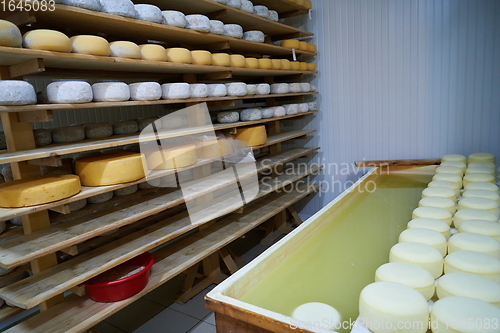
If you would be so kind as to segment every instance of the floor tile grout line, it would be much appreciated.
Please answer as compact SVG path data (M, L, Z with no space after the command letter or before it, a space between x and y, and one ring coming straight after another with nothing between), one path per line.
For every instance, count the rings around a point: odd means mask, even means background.
M166 309L170 309L171 310L185 315L200 321L203 321L203 319L200 319L193 316L187 313L182 312L171 308L170 307Z
M190 332L195 328L202 322L204 321L199 320L199 321L185 332L185 333L189 333Z
M106 321L105 319L104 322L107 322L105 323L117 329L122 332L126 333L128 332L116 326L111 323Z

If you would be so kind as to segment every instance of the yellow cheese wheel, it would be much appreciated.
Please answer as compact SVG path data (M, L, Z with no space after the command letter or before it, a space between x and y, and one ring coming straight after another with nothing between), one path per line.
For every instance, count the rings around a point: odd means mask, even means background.
M167 59L169 62L178 63L183 63L188 64L192 63L192 58L191 53L188 49L182 48L170 48L166 50L167 52Z
M45 29L39 29L30 31L24 34L23 39L23 45L25 48L41 50L64 52L68 53L72 51L72 44L70 39L64 34L58 31Z
M7 208L16 208L33 206L58 201L73 196L81 191L81 186L79 177L75 175L53 175L49 176L41 176L11 181L0 185L0 207Z
M78 35L70 38L72 45L72 52L75 53L92 55L101 56L109 56L111 51L108 41L102 37L89 35Z
M299 49L300 45L300 41L293 39L287 39L289 40L284 40L281 42L281 46L284 47L295 49Z
M304 0L304 7L308 9L312 9L312 1L310 0Z
M280 59L273 59L271 60L272 64L272 69L277 70L281 70L282 68L282 63Z
M141 59L141 51L138 45L132 42L126 41L116 41L110 43L110 47L111 51L110 56L115 57L133 59Z
M305 7L305 0L296 0L295 3L300 6Z
M300 41L299 44L299 49L302 50L307 51L308 49L308 43L303 41Z
M234 143L232 138L226 138L205 142L200 143L197 145L198 149L197 152L198 158L203 159L214 159L229 155L233 153L234 151L233 147Z
M291 62L287 59L281 59L282 70L291 70L292 66L291 68Z
M242 55L236 54L232 54L234 55L230 55L230 63L231 67L238 67L242 68L246 67L246 61L244 56Z
M307 63L304 62L300 62L299 65L299 69L302 71L306 71L308 70L308 66Z
M144 60L157 61L167 61L168 57L167 58L167 53L164 47L160 45L154 44L144 44L139 46L141 54L141 58Z
M258 59L254 58L246 58L246 68L259 68L259 63Z
M22 47L22 35L18 27L14 24L8 21L4 20L0 20L0 46L13 47Z
M212 65L212 56L211 52L203 50L194 50L196 51L191 51L192 61L193 64L204 65Z
M119 151L111 153L87 156L77 159L75 163L75 172L80 177L83 186L101 186L125 183L138 180L145 177L142 154L128 151Z
M272 69L272 63L271 59L265 58L261 58L263 59L258 59L259 63L259 68L264 69Z
M300 70L300 62L296 61L291 61L291 69L294 70Z
M216 53L212 55L212 65L219 66L229 67L231 64L231 59L228 53Z
M148 168L151 170L164 170L187 167L196 163L198 159L196 150L197 146L195 145L185 145L155 152L146 157Z
M308 44L308 46L307 51L312 52L316 52L317 50L317 46L313 44Z
M315 63L307 63L307 69L308 71L312 71L316 70L317 66Z
M267 135L266 130L264 125L259 126L250 127L242 128L238 128L235 137L236 139L241 141L245 143L247 147L259 146L267 143Z

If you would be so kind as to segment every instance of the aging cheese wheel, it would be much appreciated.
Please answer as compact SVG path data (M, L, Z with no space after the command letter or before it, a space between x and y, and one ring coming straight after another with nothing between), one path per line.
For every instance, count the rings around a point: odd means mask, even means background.
M500 308L500 285L482 276L468 273L457 272L455 273L447 274L441 277L437 281L436 290L438 298L442 299L447 297L460 296L468 297L481 300L490 303Z
M291 83L289 84L290 92L293 93L298 93L302 92L302 88L300 83Z
M466 232L464 233L459 233L451 236L448 242L448 253L453 253L459 251L474 251L488 254L500 260L500 242L486 235L475 233Z
M423 190L422 193L422 198L433 197L439 197L446 198L455 202L457 198L456 193L455 191L448 187L444 187L434 186L433 187L429 187Z
M69 208L71 212L77 211L83 209L87 204L87 199L83 199L75 201L69 203Z
M399 243L408 242L413 242L425 244L429 245L433 247L439 251L443 258L447 252L447 240L443 235L436 231L430 229L422 228L413 228L405 230L400 234L399 239ZM500 248L500 242L499 245Z
M90 124L87 124L83 126L85 131L86 138L89 139L97 139L109 137L113 135L113 128L111 124L109 123L94 123Z
M481 162L487 162L496 163L494 155L490 153L478 152L480 153L475 153L468 156L468 163Z
M250 13L253 13L253 3L251 1L247 0L241 0L241 5L240 9L243 11Z
M498 204L494 201L490 199L484 198L474 197L465 198L461 199L458 203L458 210L469 209L480 209L488 211L494 214L498 217L500 212L499 209Z
M188 64L192 63L192 58L191 53L188 49L182 48L170 48L166 50L167 52L167 58L169 62L178 63L183 63Z
M455 227L459 228L461 223L467 220L471 220L476 219L488 221L498 223L498 217L491 212L485 210L477 209L465 209L457 211L453 218Z
M241 2L243 1L239 0L226 0L226 4L229 6L234 7L240 9L241 7Z
M137 119L138 126L139 130L140 131L144 130L146 127L153 123L157 130L161 129L161 122L157 121L158 119L155 117L149 117L147 118L143 118Z
M300 62L299 65L299 70L304 71L310 70L308 68L308 64L305 62Z
M269 10L266 6L258 5L253 7L253 14L266 18L268 18L269 14Z
M276 83L271 85L271 93L274 94L285 94L290 92L290 85L287 83Z
M192 61L193 64L204 65L211 65L212 63L212 55L209 51L201 50L194 50L196 51L191 51Z
M14 179L11 166L10 164L5 164L2 169L2 175L3 175L6 182L9 182L14 180Z
M227 90L227 94L230 96L235 96L239 97L246 96L248 91L246 83L242 82L231 82L233 83L228 83L226 84Z
M58 201L73 196L81 191L81 184L78 176L72 175L56 175L52 176L42 176L11 181L0 185L0 207L5 208L16 208L33 206Z
M404 284L418 291L427 301L433 297L435 290L435 281L433 276L425 269L417 265L406 263L387 263L378 268L375 273L375 282L395 282Z
M281 61L281 69L284 70L291 70L292 66L291 68L291 62L289 60L285 59L283 59L279 60Z
M187 24L187 21L185 16L182 12L171 10L167 10L169 11L162 11L163 20L163 24L180 28L185 28Z
M272 63L271 59L265 58L261 58L263 59L258 59L259 64L259 68L264 69L272 69Z
M298 104L287 104L282 106L285 108L286 112L287 115L291 115L296 114L300 111L299 110Z
M113 125L113 134L116 135L121 135L137 133L139 130L137 121L133 120L124 120L126 121L121 121L114 124Z
M167 52L163 46L155 44L144 44L139 46L141 57L144 60L157 61L167 61L168 57L167 56Z
M52 143L52 136L50 130L46 129L35 129L33 131L36 147L40 147L48 145Z
M403 242L395 245L391 248L389 262L402 262L414 264L427 270L432 274L435 279L441 276L443 272L443 257L439 251L430 245L413 242Z
M58 82L53 82L48 85L45 92L47 99L49 103L71 103L75 104L84 103L90 103L93 99L93 93L92 88L89 83L82 81L60 81Z
M317 49L316 45L312 44L308 44L308 46L307 51L315 53L317 50Z
M472 197L485 198L495 201L499 206L500 204L500 198L499 194L488 190L465 190L462 195L463 198L468 198Z
M236 24L225 24L224 27L224 35L240 39L243 37L243 29L240 25Z
M246 67L246 61L244 56L242 55L236 54L232 54L234 55L230 55L230 66L233 67L238 67L242 68Z
M56 143L71 143L81 141L85 139L85 129L81 126L71 126L65 127L55 128L51 130L53 142Z
M308 47L308 43L303 41L299 41L299 50L302 50L307 51Z
M271 88L270 84L264 83L260 84L257 84L256 87L257 88L256 93L258 95L266 95L270 94L271 90Z
M300 83L301 91L299 92L310 92L311 88L311 85L308 83Z
M64 5L77 7L86 9L94 11L101 11L101 5L99 0L59 0L61 1L56 1L56 3L60 3Z
M269 10L269 13L268 18L273 21L278 22L279 20L279 13L277 11L273 10Z
M34 87L29 83L24 81L8 80L0 80L0 105L12 106L19 105L31 105L37 103L37 96Z
M262 112L262 118L265 119L273 118L275 113L275 109L273 108L266 108L261 110Z
M454 182L442 180L437 180L435 181L431 181L428 185L427 184L428 188L437 187L446 187L452 189L457 197L460 193L461 186Z
M222 21L216 20L210 20L210 33L221 35L225 34L224 33L224 24Z
M289 40L284 40L279 44L283 47L295 49L299 49L300 45L300 41L293 39L287 39Z
M457 167L461 169L463 173L464 172L465 172L467 168L467 166L465 163L457 161L446 161L441 163L440 166L444 166L449 167L449 166L453 167Z
M448 274L458 272L462 272L480 275L490 279L497 283L500 283L500 260L488 254L475 251L458 251L448 254L446 258L445 257L444 270L445 274Z
M441 159L442 162L455 161L465 163L467 163L467 159L465 156L458 154L447 154L449 155L444 155Z
M103 82L101 83L96 83L92 85L93 97L95 102L117 102L126 101L130 99L130 88L126 83L122 82Z
M229 112L219 112L217 115L217 121L220 123L234 123L239 121L239 116L241 115L237 112L231 111L227 111Z
M207 85L208 91L208 96L213 97L223 97L227 95L227 89L225 84L209 84Z
M280 59L271 59L272 65L272 69L277 70L281 70L282 68L282 63Z
M252 31L248 31L244 32L243 37L244 40L255 41L255 42L264 43L265 39L265 35L262 31L254 30Z
M456 174L444 173L439 173L441 174L436 174L433 176L432 181L439 181L439 180L455 182L458 186L462 187L462 177Z
M252 96L256 94L257 92L257 86L255 85L247 84L247 94L248 96Z
M127 187L113 191L114 196L119 197L133 194L138 191L138 186L136 185L132 185Z
M116 41L110 43L110 51L111 49L110 56L115 57L135 59L141 59L142 56L141 51L138 45L132 42L126 41Z
M286 115L286 109L282 106L277 106L279 107L274 107L274 116L277 117L282 117Z
M300 62L296 61L291 61L291 66L292 70L296 70L297 71L301 69L301 67Z
M100 0L101 6L101 11L105 13L131 18L136 18L136 11L133 3L129 0Z
M418 218L410 221L407 225L408 229L418 228L422 228L432 230L438 232L442 235L447 239L449 238L451 234L450 230L450 226L446 223L440 220L431 218Z
M204 142L202 142L197 145L198 149L197 152L198 158L203 159L214 159L222 157L228 155L232 154L234 149L234 143L232 138L219 138L215 140Z
M500 224L496 222L487 221L483 220L474 219L468 220L462 222L457 229L461 233L475 233L484 235L489 236L496 240L500 242Z
M450 226L452 223L452 216L450 212L443 208L431 207L418 207L413 211L412 215L412 219L421 218L432 218L440 220L446 223Z
M72 44L70 39L64 34L58 31L45 29L39 29L30 31L24 34L23 39L23 47L30 49L64 52L68 53L72 51Z
M253 69L259 68L259 63L258 59L254 58L247 58L245 59L246 63L246 68L255 68Z
M190 94L192 98L203 98L208 97L208 86L205 84L191 84L190 87Z
M90 204L98 204L106 202L112 199L114 195L112 191L110 192L108 192L97 195L87 198L87 202Z
M181 128L187 126L188 122L185 116L174 115L170 115L167 117L162 117L160 121L161 123L161 128L164 129L176 129Z
M317 107L317 103L315 102L311 102L307 103L308 105L308 109L309 111L313 111L318 109Z
M427 301L419 292L408 286L397 282L375 282L365 287L361 292L359 300L359 313L364 322L369 330L374 333L380 333L399 332L394 329L388 329L385 327L400 327L406 323L411 322L413 325L408 329L405 328L404 332L413 333L426 333L428 325L429 311Z
M185 145L183 146L171 148L156 152L151 154L146 157L148 169L153 170L164 170L180 168L186 167L197 163L196 145Z
M190 86L188 83L182 82L180 83L172 83L164 84L160 87L162 87L162 98L165 99L186 99L190 98Z
M490 332L498 332L498 327L494 324L485 324L497 322L500 317L500 309L486 302L473 298L458 296L442 298L434 304L431 314L431 322L433 326L432 332L437 333L467 333Z
M14 24L8 21L4 20L0 20L0 46L13 47L17 48L22 47L23 39L22 35L18 27Z
M136 12L136 19L148 21L160 24L163 22L163 18L161 10L156 6L148 4L136 4L134 5Z
M83 186L101 186L125 183L138 180L145 177L143 165L142 155L138 153L124 151L83 157L75 161L75 172L80 177Z
M340 313L336 309L329 305L324 303L314 302L309 302L311 303L306 303L299 306L293 310L291 317L297 320L305 322L314 323L324 323L320 326L327 330L331 330L339 326L341 322L341 317Z
M78 35L70 38L72 45L72 53L86 54L100 56L109 56L111 52L109 44L107 40L103 38L98 36L86 35Z
M470 183L475 182L486 182L493 183L493 185L496 181L496 179L494 175L481 173L469 173L471 174L466 174L463 178L463 182L464 186L465 186Z
M240 114L240 120L243 121L254 121L262 119L262 111L259 109L244 109Z
M162 90L160 84L156 82L140 82L138 83L133 83L129 85L130 95L131 100L138 101L142 101L157 100L161 99L162 95Z
M210 32L210 20L207 16L203 15L195 14L191 14L193 15L187 15L186 18L187 23L186 28L189 29L198 31L203 32Z
M238 128L235 137L236 139L245 143L247 147L259 146L267 143L267 135L266 130L264 125L258 126L242 128Z
M225 53L216 53L212 54L212 65L216 66L220 66L229 67L231 64L231 59L229 54Z

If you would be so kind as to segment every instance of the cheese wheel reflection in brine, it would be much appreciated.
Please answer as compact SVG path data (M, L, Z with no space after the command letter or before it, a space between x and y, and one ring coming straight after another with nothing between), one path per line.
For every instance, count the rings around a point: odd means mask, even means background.
M488 221L475 219L474 219L464 221L459 225L458 230L461 234L467 232L481 234L489 236L495 239L500 242L500 224L495 222Z
M367 327L371 332L378 333L400 332L395 330L389 330L385 327L404 327L404 333L423 333L427 332L429 312L427 301L419 292L408 286L397 282L375 282L365 287L361 292L359 300L359 309L360 319ZM408 329L402 325L409 322L413 324Z
M459 251L448 254L444 263L444 273L447 274L458 272L462 272L480 275L490 279L497 283L500 283L500 260L488 254L475 251Z
M461 189L462 185L462 177L456 174L444 173L439 173L441 174L436 174L433 176L432 181L441 181L439 180L455 182L456 184L460 186Z
M329 330L334 329L339 327L341 322L341 315L336 309L329 305L324 303L314 302L309 302L311 303L306 303L299 306L293 310L291 317L298 320L308 323L322 323L321 327Z
M456 207L455 202L456 201L442 197L428 197L421 199L419 202L419 207L433 207L442 208L448 210L452 216L456 211Z
M488 211L494 214L498 217L500 213L498 204L494 201L490 199L484 198L474 197L465 198L461 199L458 203L458 210L469 209L479 209Z
M375 282L395 282L407 285L419 292L427 300L431 299L435 291L435 281L433 276L425 269L419 266L407 263L386 263L378 268L375 274Z
M490 153L478 152L480 153L475 153L468 156L468 162L469 164L475 162L487 162L496 163L494 155Z
M419 228L423 228L433 230L438 232L444 236L447 240L451 234L450 227L448 224L440 220L431 218L418 218L410 221L407 225L408 229Z
M451 236L448 242L448 253L452 253L460 251L474 251L488 254L500 260L500 243L491 237L484 235L476 233L464 232L466 233L459 233Z
M443 271L443 257L439 251L430 245L413 242L405 242L403 243L399 243L393 246L390 251L389 262L404 262L414 264L428 270L435 279L442 275Z
M493 183L493 185L496 181L496 177L494 175L481 173L473 173L469 174L466 174L463 178L463 185L465 186L470 183L475 182L486 182Z
M433 247L439 251L444 258L447 252L447 240L443 235L436 231L428 229L422 228L414 228L405 230L400 234L398 242L400 243L407 242L413 242L425 244L429 245Z
M457 211L453 218L455 227L458 228L463 221L476 219L488 221L498 223L498 217L491 212L485 210L477 209L465 209Z
M468 297L481 300L489 303L497 307L500 307L500 285L482 276L474 274L459 272L447 274L437 280L436 291L438 298L442 299L447 297L460 296Z
M450 225L452 224L452 214L447 210L443 208L431 207L417 207L412 213L412 219L421 218L434 218L442 221Z
M441 162L450 162L448 161L458 162L467 163L467 159L465 156L458 154L446 154L448 155L445 155L441 158Z

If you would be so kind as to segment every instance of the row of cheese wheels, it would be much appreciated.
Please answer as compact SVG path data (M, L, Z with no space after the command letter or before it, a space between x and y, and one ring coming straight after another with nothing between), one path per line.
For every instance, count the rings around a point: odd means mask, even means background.
M317 110L316 102L311 102L307 103L287 104L280 106L265 108L254 108L242 110L241 112L229 111L218 112L216 118L219 123L234 123L240 121L257 121L263 119L268 119L276 117L282 117L288 115L293 115L310 111Z
M422 333L430 330L434 332L448 332L451 326L455 332L471 332L488 331L485 322L500 318L500 231L498 203L490 198L498 198L499 190L497 185L491 182L469 182L462 179L463 174L482 174L484 167L496 177L496 168L494 155L486 153L475 153L466 158L460 155L446 155L427 188L423 190L419 207L413 211L413 220L408 223L408 228L399 235L399 243L391 248L389 262L378 268L375 274L375 283L365 287L361 293L359 302L360 320L372 333L396 332L396 327L403 327L410 332ZM478 205L470 203L459 204L472 197L477 198ZM473 325L464 321L460 323L461 318L472 318ZM461 195L456 215L456 200ZM461 187L464 182L465 188L462 194ZM450 229L453 222L456 229ZM395 329L383 330L389 326ZM489 203L483 207L484 200Z

